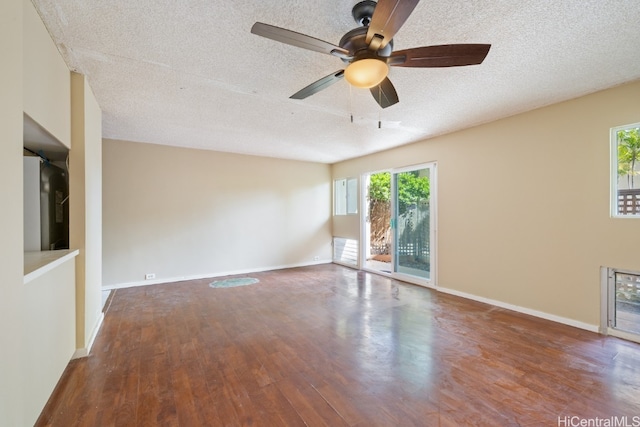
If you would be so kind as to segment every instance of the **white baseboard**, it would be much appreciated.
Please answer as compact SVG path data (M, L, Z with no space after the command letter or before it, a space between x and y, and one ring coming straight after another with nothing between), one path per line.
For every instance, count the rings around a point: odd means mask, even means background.
M76 359L86 357L89 355L93 344L96 338L104 319L104 313L101 311L98 320L92 331L90 338L85 348L78 349L73 353L72 359Z
M528 308L507 303L500 301L478 296L449 288L426 286L434 290L468 299L540 318L552 321L596 333L600 333L600 326L594 325ZM206 274L165 278L132 282L103 286L103 290L121 289L125 288L160 284L184 281L254 273L267 271L301 267L331 263L334 261L330 260L321 260L307 263L265 267L261 268L210 273ZM347 265L343 266L357 269L357 267Z
M447 288L437 287L436 290L449 294L476 301L525 314L563 324L592 332L599 333L600 329L598 325L594 325L555 315L507 303L500 301L482 297Z
M195 275L161 278L150 280L146 280L109 285L102 286L102 290L122 289L125 288L161 284L185 281L236 275L257 273L260 272L310 266L324 264L329 264L333 262L330 260L319 260L305 263L286 265L263 267L251 269L236 270L223 272L219 272Z

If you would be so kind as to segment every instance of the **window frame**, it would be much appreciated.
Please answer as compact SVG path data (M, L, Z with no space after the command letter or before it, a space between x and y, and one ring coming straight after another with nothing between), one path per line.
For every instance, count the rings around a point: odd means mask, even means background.
M334 180L333 185L333 212L334 216L358 215L358 178L352 177L347 177L345 178L339 178ZM341 182L344 187L344 191L338 191L338 187ZM338 212L338 207L344 207L344 212L342 209ZM338 198L344 196L344 200L338 200Z
M618 132L622 130L627 130L636 128L640 128L640 122L610 128L610 214L611 218L636 219L640 218L640 213L632 214L623 214L619 213L618 204L618 184L619 180L618 171ZM640 161L638 165L640 167Z

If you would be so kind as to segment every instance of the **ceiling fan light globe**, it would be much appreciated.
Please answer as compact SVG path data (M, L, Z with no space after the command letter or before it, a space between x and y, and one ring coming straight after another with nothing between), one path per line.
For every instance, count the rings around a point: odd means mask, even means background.
M388 76L389 68L385 62L378 59L370 58L353 61L345 70L344 77L351 85L360 88L370 88L378 85Z

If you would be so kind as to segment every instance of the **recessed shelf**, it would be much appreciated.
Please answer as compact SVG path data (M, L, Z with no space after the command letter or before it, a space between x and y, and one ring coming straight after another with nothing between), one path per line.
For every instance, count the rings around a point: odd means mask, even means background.
M28 149L35 152L43 152L46 157L52 161L64 161L68 155L69 149L60 141L35 121L28 114L23 113L23 146Z

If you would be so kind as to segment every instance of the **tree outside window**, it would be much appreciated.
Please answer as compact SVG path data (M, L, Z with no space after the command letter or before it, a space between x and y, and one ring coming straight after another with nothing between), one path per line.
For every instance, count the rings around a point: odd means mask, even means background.
M615 155L615 187L612 193L614 197L612 199L612 211L614 216L640 216L640 173L640 124L633 125L612 129L612 141L615 145L611 155Z

